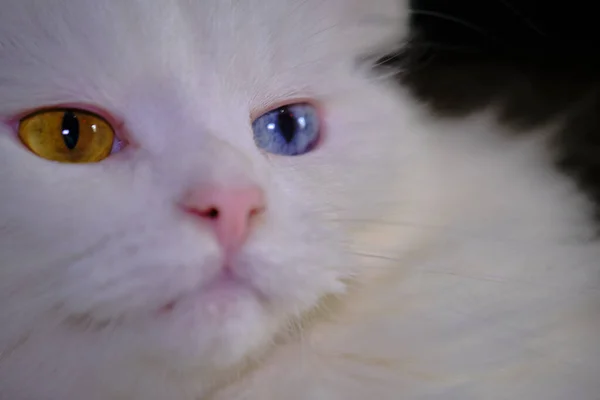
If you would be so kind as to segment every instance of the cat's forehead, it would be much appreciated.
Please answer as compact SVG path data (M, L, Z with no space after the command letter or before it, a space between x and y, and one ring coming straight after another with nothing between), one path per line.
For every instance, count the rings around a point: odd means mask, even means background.
M66 98L74 94L67 91L82 85L99 87L104 91L118 90L137 81L160 80L162 76L185 76L186 84L200 88L208 82L226 82L244 79L246 84L266 85L275 74L280 75L276 82L284 82L288 75L327 75L326 62L354 57L385 40L395 37L404 26L405 9L403 1L393 0L219 0L45 0L10 0L3 4L0 16L0 84L13 94L21 89L30 92L37 87L41 97L63 91L60 95Z

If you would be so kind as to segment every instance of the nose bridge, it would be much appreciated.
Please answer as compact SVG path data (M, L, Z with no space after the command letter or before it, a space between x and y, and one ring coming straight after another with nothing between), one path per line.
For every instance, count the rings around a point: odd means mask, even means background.
M224 177L226 171L231 176L237 170L239 175L247 175L248 171L253 169L247 150L254 146L252 137L251 126L248 120L248 108L245 102L238 99L246 97L237 92L233 93L218 80L191 82L170 75L160 74L153 85L143 85L136 82L131 85L126 85L134 94L124 96L122 108L126 111L128 132L134 142L148 154L164 159L173 167L178 166L181 173L184 169L192 170L195 175L199 171L214 170L213 166L219 166L220 177Z
M199 131L189 140L182 140L177 143L167 144L169 148L160 153L151 155L151 162L157 178L166 187L170 187L175 190L174 195L181 197L199 187L208 187L241 188L255 185L264 187L265 179L265 172L260 167L260 160L253 159L251 153L242 147L228 141L219 139L216 134Z
M227 258L236 252L244 243L256 224L257 216L263 214L266 208L265 192L255 162L245 150L225 140L220 139L209 133L202 135L202 141L195 146L183 150L188 158L182 161L185 165L184 177L185 175L184 189L182 201L185 211L200 221L202 226L211 231Z
M206 157L203 163L203 170L207 171L207 176L212 183L235 187L241 187L248 186L252 184L258 184L258 176L256 163L242 146L224 139L221 139L214 134L208 134L206 140L203 144L203 153Z
M168 77L157 81L165 83L143 87L133 95L127 98L126 109L129 117L128 126L133 139L140 147L142 156L150 167L154 179L167 190L168 196L175 196L179 202L190 193L200 187L243 188L253 186L264 186L267 170L262 168L260 155L254 144L246 103L233 96L218 83L185 85L176 78Z

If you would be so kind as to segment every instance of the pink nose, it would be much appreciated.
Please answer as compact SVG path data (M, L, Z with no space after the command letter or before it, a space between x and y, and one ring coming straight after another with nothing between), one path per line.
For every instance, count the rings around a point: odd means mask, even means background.
M265 210L264 196L262 190L254 185L249 187L239 188L208 187L192 191L188 196L184 205L186 210L192 214L198 216L212 225L217 239L224 251L229 252L234 251L242 245L247 238L253 218Z

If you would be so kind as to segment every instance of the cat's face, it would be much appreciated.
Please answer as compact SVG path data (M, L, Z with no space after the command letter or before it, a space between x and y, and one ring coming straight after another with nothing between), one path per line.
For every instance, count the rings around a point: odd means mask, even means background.
M175 370L229 365L272 340L276 331L293 325L293 318L317 305L322 296L343 292L347 282L369 268L361 253L381 253L391 241L371 235L384 234L383 227L374 223L394 214L409 212L413 201L418 137L406 127L401 107L391 91L358 60L380 45L399 38L405 12L400 1L328 0L324 1L260 0L228 1L12 0L3 3L0 21L0 133L0 359L0 370L50 371L49 359L73 373L86 370L166 365ZM17 137L18 119L36 110L57 107L83 109L105 118L125 144L99 163L75 164L49 161L32 153ZM251 123L270 110L295 103L313 124L310 147L299 144L294 157L271 147L283 128ZM254 142L257 130L268 136L262 149ZM285 124L276 114L271 123ZM204 212L215 207L218 215Z

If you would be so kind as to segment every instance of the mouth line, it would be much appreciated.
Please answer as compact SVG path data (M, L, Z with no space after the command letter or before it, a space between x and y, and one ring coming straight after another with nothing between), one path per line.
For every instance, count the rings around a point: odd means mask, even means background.
M159 307L157 311L158 315L167 315L171 313L182 303L191 298L210 294L210 292L224 289L243 290L252 292L261 302L266 301L266 297L251 284L245 280L241 279L234 273L230 267L225 266L214 276L191 289L181 293Z

